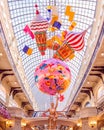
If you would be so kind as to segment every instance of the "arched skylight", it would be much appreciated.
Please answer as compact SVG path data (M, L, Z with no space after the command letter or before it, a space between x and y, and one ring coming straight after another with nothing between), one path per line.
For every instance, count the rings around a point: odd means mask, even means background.
M81 32L87 28L92 24L94 20L94 16L96 7L96 0L8 0L8 4L10 12L11 20L12 20L12 24L15 36L18 42L18 48L20 55L22 58L22 62L25 72L27 79L36 100L41 111L49 107L50 99L51 99L50 96L44 94L40 92L37 88L34 83L34 73L35 69L44 59L48 59L52 57L54 52L50 50L47 49L45 56L41 56L38 50L35 40L33 40L27 35L23 32L23 29L27 23L29 23L34 18L35 14L35 10L34 5L37 3L39 7L39 10L41 14L44 18L47 18L48 17L48 13L46 9L47 6L50 5L55 5L59 8L58 9L59 16L62 22L62 26L60 30L55 32L56 34L60 34L63 30L67 30L70 24L68 21L68 17L65 16L65 9L67 5L70 5L75 13L75 16L74 21L78 22L77 23L77 25L73 31L77 32ZM88 45L87 41L91 32L91 27L87 32L85 36L85 46L83 50L75 53L75 57L73 60L66 62L71 70L72 78L70 86L66 92L64 93L65 97L65 101L59 105L59 110L62 110L65 106L67 102L70 95L71 90L73 90L75 83L78 78L78 73L79 73L82 62L82 60L86 51ZM33 51L32 55L28 56L23 52L23 47L26 45L33 49ZM55 34L53 33L52 33L48 32L48 37L49 37Z

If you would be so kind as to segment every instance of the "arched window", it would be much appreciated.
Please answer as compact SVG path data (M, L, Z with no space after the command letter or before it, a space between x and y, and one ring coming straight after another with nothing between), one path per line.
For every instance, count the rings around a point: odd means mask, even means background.
M99 99L104 96L104 86L101 86L98 91L97 99Z
M0 99L4 102L6 103L6 92L3 86L2 85L1 83L0 85ZM10 97L9 100L9 107L14 107L12 106L17 107L18 107L18 105L15 100L12 99L14 98Z
M85 107L91 107L91 106L90 102L86 102Z
M1 98L3 102L4 101L5 103L6 99L6 92L2 85L0 83L0 100Z
M13 100L12 96L10 96L9 101L9 107L18 107L18 105L14 99Z

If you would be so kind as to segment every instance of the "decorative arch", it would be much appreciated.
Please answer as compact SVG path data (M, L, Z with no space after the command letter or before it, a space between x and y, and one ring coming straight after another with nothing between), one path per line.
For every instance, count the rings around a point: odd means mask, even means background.
M98 100L102 98L104 95L104 86L103 85L98 89L97 98Z
M91 107L91 103L88 101L87 101L84 106L85 107Z
M4 88L0 82L0 99L2 99L5 103L6 99L6 92Z

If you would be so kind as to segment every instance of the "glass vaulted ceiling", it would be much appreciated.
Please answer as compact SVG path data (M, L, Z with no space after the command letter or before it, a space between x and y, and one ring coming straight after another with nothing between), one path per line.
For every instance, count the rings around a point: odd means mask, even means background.
M44 59L48 59L52 57L54 52L50 50L47 49L45 56L41 56L38 50L35 40L32 40L29 35L26 35L23 31L23 29L27 23L29 23L34 18L35 14L35 10L34 5L37 3L39 7L39 11L40 11L42 16L44 16L44 18L47 18L48 14L46 8L49 5L56 5L58 8L59 16L62 21L62 26L60 30L60 31L55 32L56 34L58 33L59 34L64 30L68 29L69 25L68 18L64 15L66 5L70 5L72 6L72 10L75 11L75 17L74 19L77 23L77 25L73 31L80 32L84 30L90 26L93 23L96 6L96 0L8 0L8 4L10 12L11 20L12 20L12 24L15 36L18 42L18 48L20 55L22 58L22 62L28 82L30 86L33 93L34 93L34 97L38 105L40 111L41 110L47 109L47 107L49 107L50 100L52 100L52 97L49 96L40 92L37 88L34 83L34 73L35 69ZM91 32L92 27L87 32L85 36L85 46L83 50L75 53L75 58L69 62L66 62L71 70L72 78L70 86L66 92L64 93L65 97L65 98L64 102L60 103L58 109L58 110L62 110L64 108L70 97L70 93L74 87L82 62L82 60L86 51L88 45L87 41ZM28 56L22 51L25 45L26 45L33 49L33 51L32 55ZM52 33L49 33L48 31L48 37L49 37L55 34Z

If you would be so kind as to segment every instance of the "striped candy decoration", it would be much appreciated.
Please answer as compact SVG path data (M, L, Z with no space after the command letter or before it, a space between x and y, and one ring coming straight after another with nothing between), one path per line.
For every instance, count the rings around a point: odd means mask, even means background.
M80 33L71 32L68 34L67 35L65 39L65 43L66 41L70 46L72 48L76 51L79 51L83 49L84 47L84 38L86 31L86 30Z
M33 21L32 21L30 25L30 29L34 32L39 32L46 31L48 28L49 22L48 24L47 20L43 20L41 21L37 21L39 22Z
M30 30L34 33L37 45L39 50L41 54L41 55L45 55L45 51L47 47L46 46L46 38L47 40L46 32L47 28L48 30L48 25L49 25L48 21L41 16L37 8L39 6L35 5L36 9L36 15L32 22L30 24Z
M32 22L30 24L30 29L34 32L39 32L46 31L48 28L48 24L49 26L48 20L44 19L40 14L37 8L39 6L35 5L36 9L36 15Z

